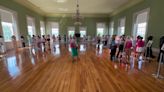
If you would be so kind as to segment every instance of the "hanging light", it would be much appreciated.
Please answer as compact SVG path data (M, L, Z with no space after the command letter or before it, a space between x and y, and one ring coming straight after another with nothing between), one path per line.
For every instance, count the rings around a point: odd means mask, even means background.
M79 7L79 0L76 0L76 12L74 16L75 21L74 24L75 25L82 25L81 21L82 17L80 16Z

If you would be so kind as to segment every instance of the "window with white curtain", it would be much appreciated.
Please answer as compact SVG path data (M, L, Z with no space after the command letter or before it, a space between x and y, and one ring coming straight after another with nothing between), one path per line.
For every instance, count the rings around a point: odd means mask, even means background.
M122 18L119 20L118 31L118 35L120 36L125 34L125 22L126 18Z
M112 36L114 32L114 22L111 22L110 25L109 31L109 35L111 35Z
M86 27L80 27L80 36L81 38L85 36L86 36Z
M59 34L59 24L56 22L51 22L51 32L53 36L54 34L56 38Z
M41 36L44 35L45 35L45 25L43 21L40 21L40 30Z
M18 40L18 35L17 24L16 17L16 13L8 10L6 9L0 9L0 15L1 19L2 31L5 43L6 42L10 42L11 41L11 37L14 35L15 35L17 40Z
M139 12L134 15L135 17L134 28L133 32L133 36L135 37L139 35L143 37L144 40L146 36L147 25L148 23L148 19L149 9L145 9L145 10Z
M35 22L34 18L33 18L29 16L27 16L27 24L28 36L29 34L32 38L32 35L36 35L35 26Z
M75 27L68 27L68 35L69 37L73 37L75 33Z
M97 23L97 35L102 36L104 35L105 29L105 23Z

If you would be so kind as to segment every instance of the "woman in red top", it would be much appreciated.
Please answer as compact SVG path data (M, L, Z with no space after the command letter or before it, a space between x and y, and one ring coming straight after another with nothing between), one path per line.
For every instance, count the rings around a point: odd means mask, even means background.
M124 46L126 54L128 58L129 61L131 51L132 45L132 41L129 36L128 38L127 36L126 42L125 40L125 45Z
M137 43L136 44L136 52L139 54L137 55L141 55L144 49L144 44L143 37L140 37Z
M78 56L77 45L75 39L75 37L73 37L70 41L70 45L72 54L73 62L75 61L75 56L78 60Z

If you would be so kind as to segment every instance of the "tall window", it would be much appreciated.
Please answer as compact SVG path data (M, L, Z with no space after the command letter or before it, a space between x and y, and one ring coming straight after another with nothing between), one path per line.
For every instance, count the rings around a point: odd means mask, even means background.
M133 36L135 37L139 35L143 37L145 40L147 27L148 21L148 19L149 9L145 9L145 10L139 12L134 15L134 19L135 17L134 22Z
M97 23L97 35L102 36L104 35L105 27L105 23Z
M114 27L114 22L111 22L110 25L109 31L109 35L113 36L111 35L113 35Z
M4 38L5 43L6 42L10 42L11 40L11 36L15 35L18 41L18 36L17 25L16 18L16 14L10 11L4 9L0 9L0 14L1 20L2 30Z
M86 27L80 27L80 34L81 38L85 36L86 36Z
M32 35L36 35L35 26L35 22L34 18L28 16L27 19L27 23L28 35L30 35L32 38Z
M70 36L73 37L75 33L75 28L73 27L69 27L68 30L68 34L69 38Z
M43 21L40 21L40 27L41 35L45 35L45 25Z
M51 22L51 30L53 36L54 34L56 38L59 34L59 24L56 22Z
M124 35L125 31L125 18L121 18L119 21L118 30L118 35Z

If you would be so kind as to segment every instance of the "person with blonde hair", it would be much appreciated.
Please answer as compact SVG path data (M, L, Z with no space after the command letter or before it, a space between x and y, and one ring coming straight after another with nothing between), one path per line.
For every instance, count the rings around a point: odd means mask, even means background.
M132 47L132 41L130 37L131 36L127 36L124 47L128 60L129 60Z

